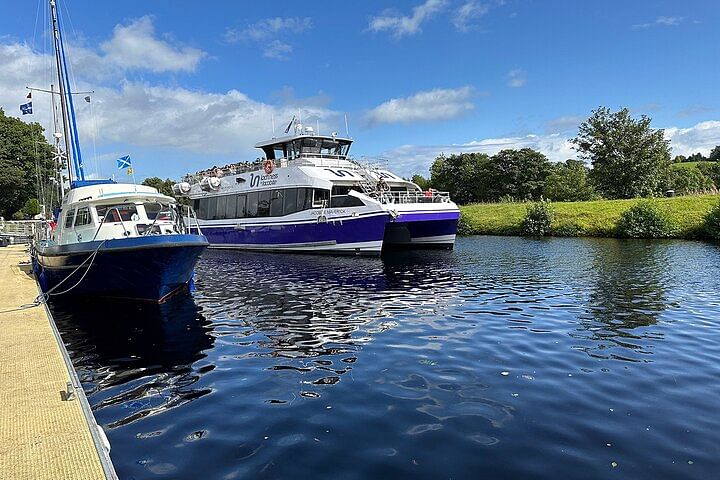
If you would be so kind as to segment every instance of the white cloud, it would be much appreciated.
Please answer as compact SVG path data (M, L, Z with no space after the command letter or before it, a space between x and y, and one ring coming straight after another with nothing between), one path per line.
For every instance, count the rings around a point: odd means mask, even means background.
M179 48L163 40L156 38L152 18L145 15L126 26L118 25L114 28L113 37L100 46L105 55L105 59L123 69L141 69L155 72L178 71L194 71L198 63L206 54L201 50L189 47Z
M280 60L286 60L293 50L293 47L290 45L278 40L274 40L265 46L263 54L264 57L269 58Z
M557 162L579 157L570 142L571 137L555 133L551 134L501 137L469 141L464 143L437 145L405 145L383 152L378 156L390 159L390 168L401 175L408 177L418 173L427 177L430 166L436 157L443 153L447 155L461 153L481 152L491 155L505 149L532 148L545 154L551 161ZM670 127L665 129L665 137L671 140L673 155L689 155L698 151L707 156L714 146L720 145L720 121L703 121L691 127L685 128Z
M472 26L472 21L473 21L485 15L490 9L490 5L477 2L473 0L465 3L455 11L452 18L452 22L456 29L464 32L469 30Z
M286 60L293 50L293 46L284 40L313 28L313 20L309 17L274 17L261 20L242 29L227 29L223 38L229 43L236 43L242 41L252 42L261 47L264 57L279 60ZM283 40L276 37L280 36Z
M472 99L475 94L475 90L470 85L455 89L437 89L419 92L412 96L401 98L395 98L385 102L370 110L365 115L365 120L373 124L441 120L445 120L459 117L473 110L474 106Z
M323 125L337 129L341 123L341 116L316 99L304 105L299 98L292 104L273 105L257 101L236 90L218 93L123 80L121 69L105 85L89 84L82 71L75 68L78 90L93 89L92 106L96 124L98 148L129 147L147 147L182 152L193 152L203 155L235 155L251 151L253 143L270 136L271 117L288 119L300 110L305 121L313 125L317 119ZM49 75L52 58L48 55L33 52L26 44L0 44L0 63L6 71L0 78L0 105L8 115L19 116L19 104L25 102L25 85L45 87L52 81ZM51 116L49 96L37 93L33 99L34 115L21 116L22 120L41 122L47 129ZM81 141L87 147L92 137L93 127L89 104L79 100L76 105ZM103 57L94 56L95 61L104 62ZM199 163L205 159L198 156ZM122 84L119 88L110 85Z
M715 121L714 120L701 122L689 128L683 128L671 127L665 129L665 136L671 140L671 146L673 150L673 155L688 155L699 152L707 156L715 146L720 144L720 121Z
M526 77L526 73L521 69L514 69L509 72L506 76L508 86L513 88L517 88L521 87L525 85L527 80Z
M411 16L405 16L389 11L384 12L381 15L371 18L368 29L375 32L387 31L391 32L397 39L407 35L413 35L420 32L422 24L436 14L444 9L447 3L447 0L427 0L422 4L414 7Z
M636 29L655 27L658 26L676 26L680 25L683 21L685 17L671 16L661 16L656 18L656 20L652 22L640 24L635 24L631 26Z
M586 120L586 117L574 116L563 116L551 120L546 123L546 133L561 133L573 130L577 131L580 124Z

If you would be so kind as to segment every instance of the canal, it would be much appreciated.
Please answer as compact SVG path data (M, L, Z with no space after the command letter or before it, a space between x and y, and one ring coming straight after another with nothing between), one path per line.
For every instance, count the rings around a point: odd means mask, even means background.
M113 462L122 479L161 478L465 479L488 478L714 478L720 471L720 244L682 241L624 241L612 239L529 239L510 237L460 237L454 251L396 252L379 259L307 256L207 251L197 268L195 292L158 307L103 302L53 306L57 322L96 415L111 441Z

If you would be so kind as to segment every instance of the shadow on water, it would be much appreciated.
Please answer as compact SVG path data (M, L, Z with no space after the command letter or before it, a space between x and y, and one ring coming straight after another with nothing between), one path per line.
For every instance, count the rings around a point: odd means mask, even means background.
M178 295L161 305L106 301L56 302L51 305L54 316L87 394L92 397L93 409L97 411L118 406L122 407L124 415L108 424L112 428L183 404L207 394L211 390L192 388L194 384L205 370L198 372L192 365L206 356L204 352L213 347L214 339L210 334L210 326L190 295Z

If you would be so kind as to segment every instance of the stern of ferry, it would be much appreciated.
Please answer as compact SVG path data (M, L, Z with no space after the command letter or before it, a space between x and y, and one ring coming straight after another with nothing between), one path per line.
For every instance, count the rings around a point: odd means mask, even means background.
M387 249L410 248L425 248L452 249L455 242L460 214L458 206L450 200L449 195L445 192L430 191L426 192L389 192L383 195L383 203L393 217L393 221L386 223L383 247Z

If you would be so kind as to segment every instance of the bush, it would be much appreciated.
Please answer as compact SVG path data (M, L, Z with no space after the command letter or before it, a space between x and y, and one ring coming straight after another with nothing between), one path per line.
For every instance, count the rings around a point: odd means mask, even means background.
M550 201L541 199L540 201L530 204L527 208L526 214L522 224L522 234L530 236L544 236L550 232L552 222L555 215L554 209Z
M462 214L458 222L458 226L457 233L460 235L474 235L477 233L474 229Z
M713 239L720 240L720 203L719 203L709 211L705 217L704 222L704 228L706 233Z
M668 188L674 190L676 194L684 195L705 193L713 191L715 188L714 182L710 176L706 175L698 168L681 168L679 169L671 169L669 174L668 183Z
M655 204L649 201L643 200L637 203L622 213L617 225L617 230L618 236L626 238L663 238L672 236L675 231L675 226L673 221L665 211Z
M558 225L552 228L552 235L560 237L576 237L580 236L584 233L582 227L573 222L566 222Z

